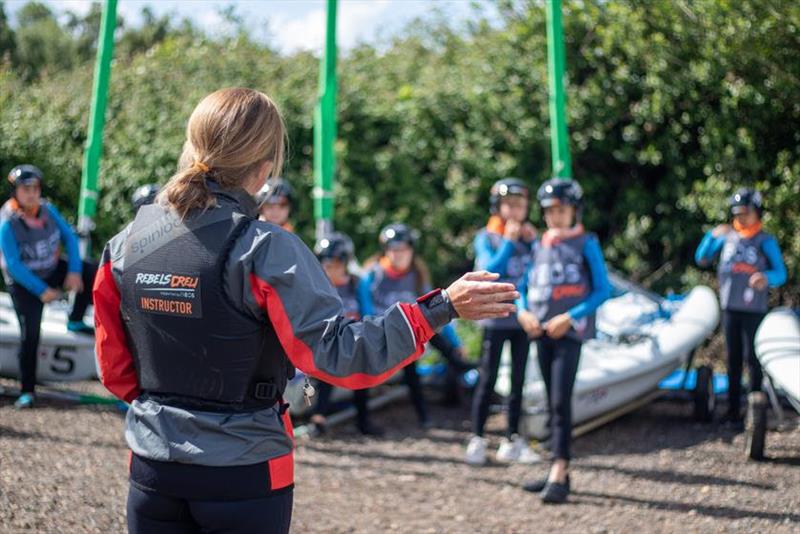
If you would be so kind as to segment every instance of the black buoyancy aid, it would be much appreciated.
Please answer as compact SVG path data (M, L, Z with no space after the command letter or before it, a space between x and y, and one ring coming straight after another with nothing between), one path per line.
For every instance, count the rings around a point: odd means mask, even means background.
M170 404L197 409L236 411L262 408L273 405L281 396L293 370L271 325L254 317L225 292L224 277L229 254L235 242L253 220L228 195L217 195L218 205L199 214L189 215L183 222L176 214L155 204L139 210L126 240L122 269L122 312L130 342L140 385L144 393Z

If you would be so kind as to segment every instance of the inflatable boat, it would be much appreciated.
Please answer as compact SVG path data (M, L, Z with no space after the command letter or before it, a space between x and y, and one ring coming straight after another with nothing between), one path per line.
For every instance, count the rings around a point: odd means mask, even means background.
M760 325L755 338L755 351L764 371L772 381L786 396L795 409L800 413L800 313L787 308L778 308L767 315Z
M98 374L94 350L94 337L71 332L66 329L68 310L67 302L54 302L45 306L42 321L36 380L45 382L50 381L78 381L96 378ZM6 293L0 293L0 375L12 378L18 378L18 353L20 338L19 326L10 295Z
M576 428L598 420L604 422L655 396L660 382L687 361L691 353L711 335L719 322L719 307L715 293L706 286L695 287L682 299L665 299L630 283L615 275L611 275L614 296L598 309L597 317L598 337L584 343L573 395L573 423ZM548 436L545 391L536 356L536 344L532 342L523 401L524 419L521 430L530 437L542 440ZM709 368L698 374L698 386L707 418L713 411L713 381ZM497 393L506 397L510 391L510 366L505 352L496 387Z

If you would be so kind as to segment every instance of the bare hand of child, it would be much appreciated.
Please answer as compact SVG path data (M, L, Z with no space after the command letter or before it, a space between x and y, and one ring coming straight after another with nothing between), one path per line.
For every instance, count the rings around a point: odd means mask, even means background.
M759 290L764 290L767 286L767 280L765 275L761 272L755 272L749 279L749 286L753 288Z
M69 273L66 277L64 283L64 287L67 291L76 292L81 292L83 288L83 284L82 279L80 274L74 273Z
M522 226L519 222L510 220L505 223L504 238L511 241L516 241L519 237Z
M721 224L717 226L712 230L712 236L716 238L725 235L731 231L731 226L727 224Z
M553 339L559 339L567 333L571 326L571 317L566 313L555 316L546 323L545 328L548 336Z
M527 242L531 242L535 239L537 235L537 231L535 227L531 223L525 222L522 226L520 231L520 235L523 241Z
M41 301L46 304L59 299L62 295L61 291L51 288L47 288L40 296Z
M517 316L518 320L523 329L528 335L531 338L537 338L542 336L543 331L539 322L535 315L529 311L525 310L521 310Z

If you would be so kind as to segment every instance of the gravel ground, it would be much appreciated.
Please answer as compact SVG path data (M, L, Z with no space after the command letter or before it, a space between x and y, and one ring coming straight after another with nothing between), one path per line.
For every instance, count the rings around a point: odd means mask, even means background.
M434 429L418 431L409 406L398 403L376 414L376 420L389 431L384 439L362 439L346 424L322 439L302 439L298 445L295 501L294 532L533 532L546 528L566 532L798 532L800 525L800 432L793 417L793 429L769 433L767 447L768 461L759 464L743 460L743 437L716 426L691 423L689 406L659 401L576 440L571 503L563 506L543 506L535 496L518 490L519 481L546 473L546 465L469 467L460 462L469 431L465 409L433 407ZM11 405L12 399L0 397L0 532L124 532L127 452L122 436L122 414L110 408L44 403L36 411L16 412ZM497 445L504 418L499 414L490 419L492 446ZM100 393L99 384L85 383L74 387Z

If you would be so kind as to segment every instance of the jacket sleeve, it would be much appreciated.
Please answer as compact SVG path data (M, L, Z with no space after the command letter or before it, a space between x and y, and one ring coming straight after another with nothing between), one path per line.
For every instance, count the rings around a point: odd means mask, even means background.
M95 348L99 366L101 383L113 394L126 402L130 402L140 395L140 389L132 355L123 326L120 309L121 297L113 272L112 247L111 243L106 246L102 256L102 262L96 277L93 290L96 346Z
M585 300L570 309L568 313L573 320L579 320L587 316L596 311L599 306L608 299L611 293L611 287L609 281L605 262L600 245L596 238L590 238L585 241L583 254L586 259L591 274L592 282L592 290Z
M6 220L0 224L0 247L8 273L13 280L18 284L24 287L34 295L41 296L48 288L47 284L24 264L21 258L18 245L11 226L10 222Z
M337 386L352 389L371 387L384 381L398 370L421 356L425 344L443 324L431 325L417 303L396 303L382 315L364 317L361 322L345 318L341 301L313 254L299 238L273 226L258 224L242 238L250 241L250 251L238 261L244 262L245 290L246 305L251 309L255 306L272 325L287 356L295 366L305 373Z
M771 236L762 243L762 250L770 265L770 269L763 273L767 279L769 287L781 287L786 281L787 277L787 273L780 248L777 241L774 237Z
M531 270L534 268L532 263L529 265L517 285L517 291L519 295L515 302L517 309L517 313L528 310L528 285L531 274Z
M82 270L82 265L77 236L70 225L64 219L58 211L53 205L48 203L46 206L50 216L51 216L59 229L61 236L61 240L66 250L68 259L68 271L71 273L81 274Z
M503 239L500 247L496 251L492 248L487 232L480 232L474 240L475 260L476 269L505 274L508 261L513 255L514 251L514 243L508 239Z
M709 230L704 236L695 253L695 262L701 267L706 267L710 265L716 255L721 249L724 242L724 237L714 237Z

